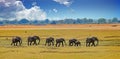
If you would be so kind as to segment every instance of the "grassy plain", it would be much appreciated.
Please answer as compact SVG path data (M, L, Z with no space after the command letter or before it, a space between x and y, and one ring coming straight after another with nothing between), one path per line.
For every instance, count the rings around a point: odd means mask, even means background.
M0 26L0 59L120 59L120 25L118 24L104 24L100 25L96 24L90 24L86 25L46 25L36 26L24 25L26 26L20 25L15 25L9 26L11 25L5 26ZM50 37L51 36L55 38L59 38L62 37L66 39L67 43L70 38L77 38L80 42L81 40L82 46L78 47L71 47L67 46L63 47L52 47L44 46L45 40L46 37ZM98 37L100 41L99 46L95 47L85 47L85 41L86 37L90 37L88 36L94 36ZM36 46L27 46L27 36L38 35L39 37L40 35L41 41L40 45ZM10 45L12 37L9 37L10 36L18 36L22 37L23 41L23 42L22 46L19 46L15 47ZM3 37L6 36L8 36L7 37Z

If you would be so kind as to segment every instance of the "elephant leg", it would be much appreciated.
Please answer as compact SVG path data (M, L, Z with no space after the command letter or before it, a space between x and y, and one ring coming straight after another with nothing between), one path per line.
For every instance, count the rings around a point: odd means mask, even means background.
M49 46L51 46L51 42L49 42Z
M80 43L77 45L80 46Z
M70 47L71 46L74 44L70 43Z
M30 46L32 43L33 42L30 42Z
M16 46L16 42L15 41L14 46Z
M73 43L73 46L76 46L77 44L78 43Z
M36 42L33 42L33 45L36 45Z
M47 46L49 46L49 43L46 43Z
M35 45L34 41L33 44L34 45Z
M19 46L21 46L20 40L19 42Z
M19 42L16 42L16 47L18 43Z
M51 41L50 47L51 46L53 45Z
M80 44L76 43L74 44L77 46Z
M76 46L78 46L77 42L75 45Z
M77 43L74 43L74 46L77 46Z
M37 45L35 42L32 44Z
M52 46L54 46L54 42L52 42Z
M78 46L82 45L80 44L79 42Z
M88 47L90 47L90 43L88 43Z
M18 45L17 41L16 43L16 47Z
M88 43L86 43L86 47L88 47Z
M58 43L58 47L60 47L60 43Z
M50 42L50 47L52 44L52 42Z
M36 45L37 45L36 41L35 44Z
M18 43L20 47L20 42L18 42Z
M51 42L49 42L49 46L51 46Z
M37 42L35 40L35 45L37 45Z
M31 41L31 45L34 45L34 43L35 42Z
M92 43L94 47L95 45L94 41L93 43Z
M63 41L62 43L62 47L64 47Z
M37 45L37 44L34 40L33 45Z
M71 46L71 43L69 41L69 46Z
M14 45L15 47L15 43L13 43Z
M33 40L33 45L35 45L35 42Z
M49 42L48 41L47 46L49 46Z
M93 43L89 46L93 46L94 44Z
M78 43L74 43L75 46L78 46Z
M90 46L93 46L93 42L90 42Z
M56 42L56 48L57 46L58 42L57 44Z
M16 47L16 43L15 41L15 45Z
M50 46L50 42L48 42L48 46Z
M16 46L16 43L13 44Z
M73 43L71 43L71 46L73 46Z

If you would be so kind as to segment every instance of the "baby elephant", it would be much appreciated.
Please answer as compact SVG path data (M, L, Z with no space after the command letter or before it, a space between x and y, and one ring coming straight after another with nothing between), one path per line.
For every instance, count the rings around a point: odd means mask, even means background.
M19 42L19 46L21 46L22 42L22 41L21 37L15 36L17 37L13 37L12 40L11 46L12 45L14 44L14 46L17 46Z
M81 46L81 42L80 41L76 41L75 44L75 46Z
M70 39L69 42L69 46L80 46L81 45L80 41L79 41L76 39Z

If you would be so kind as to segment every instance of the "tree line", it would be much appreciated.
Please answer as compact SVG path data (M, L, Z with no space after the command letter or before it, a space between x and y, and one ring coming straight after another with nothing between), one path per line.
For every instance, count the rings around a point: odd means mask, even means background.
M83 19L77 18L79 19L70 19L56 20L51 20L47 19L39 21L39 20L30 21L26 19L22 19L18 21L19 20L10 20L12 21L8 20L0 20L0 25L12 24L17 25L18 24L31 25L39 25L52 24L109 24L120 23L120 19L116 18L108 19L103 18L95 19L81 18Z

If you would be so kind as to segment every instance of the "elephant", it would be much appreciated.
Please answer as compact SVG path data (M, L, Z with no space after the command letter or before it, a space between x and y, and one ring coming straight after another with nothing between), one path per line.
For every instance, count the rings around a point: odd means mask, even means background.
M80 46L81 45L80 41L79 41L76 39L70 39L69 42L69 46Z
M52 37L48 37L50 38L46 38L45 47L46 45L51 46L51 43L53 47L54 45L54 38Z
M63 38L60 38L56 39L56 47L60 47L60 45L61 43L63 47L65 43L65 45L67 45L65 39Z
M11 45L15 44L13 45L16 46L17 46L19 42L19 47L20 45L21 47L22 41L21 37L17 36L12 38L12 42Z
M81 46L81 42L80 41L76 41L75 44L75 46Z
M97 37L89 37L91 38L87 38L86 41L86 47L94 46L94 47L98 45L99 41ZM95 41L97 41L97 44L95 44Z
M40 43L40 37L38 36L29 36L28 39L28 46L32 44L33 42L33 45L39 45ZM36 42L38 39L38 43Z
M75 44L77 40L78 39L70 39L69 42L69 46L73 46L74 45L75 47Z

